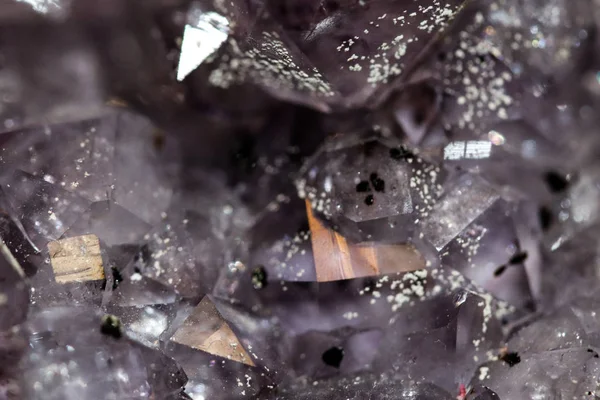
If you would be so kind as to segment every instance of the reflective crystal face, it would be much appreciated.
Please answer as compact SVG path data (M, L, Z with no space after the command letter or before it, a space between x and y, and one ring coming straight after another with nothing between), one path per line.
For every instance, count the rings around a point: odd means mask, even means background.
M421 220L427 216L433 204L441 192L441 184L444 175L438 167L413 154L403 146L395 146L374 138L364 140L352 138L347 139L342 137L324 145L303 168L303 174L296 184L299 196L307 199L313 209L327 219L344 236L359 240L381 240L391 242L406 240L412 233Z
M310 0L104 2L8 0L0 8L0 360L0 399L121 400L339 399L468 400L592 399L600 397L599 196L600 14L595 0L562 1Z

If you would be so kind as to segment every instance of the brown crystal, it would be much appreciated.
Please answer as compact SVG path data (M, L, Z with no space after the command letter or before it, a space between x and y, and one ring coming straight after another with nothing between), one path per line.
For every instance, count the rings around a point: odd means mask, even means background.
M56 282L61 283L101 280L105 278L100 249L99 239L94 234L62 239L48 243L48 249L52 266L54 273Z
M421 254L410 244L398 244L350 243L338 233L326 227L314 216L311 204L306 200L307 214L311 233L313 253L317 277L317 281L321 282L339 280L397 272L418 270L425 267L425 261Z
M208 297L204 297L191 314L184 322L182 326L177 329L171 340L177 343L182 344L215 355L252 366L254 366L254 363L240 342L236 335L231 329L226 321L222 317L212 302Z

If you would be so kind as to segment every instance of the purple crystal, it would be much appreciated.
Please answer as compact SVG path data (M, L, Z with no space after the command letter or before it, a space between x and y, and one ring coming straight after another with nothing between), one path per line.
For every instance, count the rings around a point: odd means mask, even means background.
M0 331L4 332L21 323L26 319L29 306L29 289L26 283L24 271L8 248L5 243L0 242L0 252L2 256L0 259L0 321Z
M85 308L76 309L60 308L48 310L36 316L29 322L28 329L30 333L30 349L24 357L24 380L29 381L37 381L38 385L31 385L26 388L27 398L34 398L94 398L105 399L124 396L136 398L147 398L153 394L160 397L175 393L181 390L186 380L173 375L179 369L161 353L143 347L123 337L119 320L115 316L103 315Z
M599 396L600 284L598 241L600 64L598 32L600 15L590 1L533 1L341 0L223 1L219 0L127 2L111 0L92 5L83 0L44 2L6 0L0 9L1 31L0 56L0 356L0 398L55 399L401 399L585 399Z

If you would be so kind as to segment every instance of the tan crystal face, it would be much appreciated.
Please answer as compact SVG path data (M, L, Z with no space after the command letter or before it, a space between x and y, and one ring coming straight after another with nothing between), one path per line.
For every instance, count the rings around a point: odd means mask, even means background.
M312 241L312 247L316 270L317 280L321 282L330 281L405 271L414 271L425 267L425 260L418 250L408 244L394 244L390 245L369 243L350 243L338 233L325 227L314 215L310 203L306 200L306 206Z
M224 319L223 319L214 305L208 297L204 297L188 318L184 322L182 326L176 331L171 340L177 343L184 345L225 358L252 366L255 365L235 334Z
M70 238L62 239L48 243L48 249L52 267L55 277L56 282L61 283L77 282L103 280L105 277L100 249L99 239L96 235L90 234Z

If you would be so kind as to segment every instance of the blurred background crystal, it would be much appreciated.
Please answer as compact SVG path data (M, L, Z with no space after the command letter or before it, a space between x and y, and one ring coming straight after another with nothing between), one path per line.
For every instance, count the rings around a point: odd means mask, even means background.
M0 355L0 399L193 399L334 399L471 400L590 399L600 397L600 307L599 198L600 16L597 1L435 0L149 0L66 1L1 0L0 7Z

